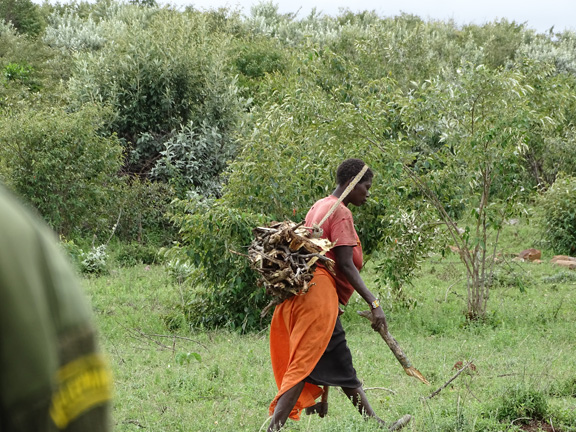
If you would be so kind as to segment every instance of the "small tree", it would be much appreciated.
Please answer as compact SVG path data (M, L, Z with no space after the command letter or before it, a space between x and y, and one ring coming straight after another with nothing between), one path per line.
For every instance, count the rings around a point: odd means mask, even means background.
M26 34L32 36L36 36L41 33L45 25L44 19L40 11L40 7L31 0L3 0L0 3L0 21L4 21L12 23L19 33Z
M536 121L551 124L553 120L537 118L539 114L529 109L528 101L532 88L522 84L523 75L510 71L492 71L483 66L466 65L454 74L425 81L408 93L398 97L394 104L387 105L385 111L373 111L368 115L364 112L365 123L372 132L371 140L389 155L393 154L407 176L421 193L422 198L434 206L446 227L449 237L459 249L467 274L467 318L473 320L485 318L499 234L505 220L521 210L519 198L523 190L519 182L522 156L526 149L524 139L530 124ZM393 131L378 129L379 116L390 116L392 112L397 115L402 128ZM457 208L464 210L464 218L472 217L473 224L462 229L457 224ZM382 141L382 135L390 138Z

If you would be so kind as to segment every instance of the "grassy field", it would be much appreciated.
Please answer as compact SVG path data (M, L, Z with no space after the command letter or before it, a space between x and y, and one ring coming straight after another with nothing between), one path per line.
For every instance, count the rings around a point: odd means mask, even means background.
M575 356L576 294L576 274L547 262L552 254L544 251L542 264L508 262L499 265L489 304L489 319L483 324L466 325L463 313L466 302L465 280L462 266L455 255L429 257L408 292L417 305L409 310L394 305L385 288L379 290L389 322L389 328L414 364L430 382L429 387L406 375L383 341L356 312L367 307L355 296L342 317L359 376L377 413L386 420L393 420L405 413L411 413L415 418L406 430L423 432L446 431L513 431L517 430L576 431L576 365ZM109 275L85 279L85 285L91 299L104 348L109 354L116 381L114 416L115 431L257 431L266 429L267 408L276 391L270 365L267 330L257 334L241 335L224 330L208 331L187 328L174 311L181 298L181 286L175 284L163 267L138 265L133 267L113 269ZM289 422L285 431L376 431L376 425L362 419L340 391L331 391L328 417L304 416L300 422ZM529 227L508 227L502 243L504 254L535 246L533 234ZM454 365L472 360L477 370L461 375L434 397L428 397L456 373ZM377 276L368 264L365 279L371 283Z

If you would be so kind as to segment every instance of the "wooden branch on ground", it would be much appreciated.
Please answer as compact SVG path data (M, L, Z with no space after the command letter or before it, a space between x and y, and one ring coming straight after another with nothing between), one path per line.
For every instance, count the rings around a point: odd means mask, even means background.
M456 374L452 377L445 383L439 388L430 395L424 399L430 399L434 397L438 394L445 388L453 381L465 370L470 367L473 363L473 361L472 360L467 363L460 369L456 372Z
M132 337L139 340L151 341L163 349L168 350L175 352L175 347L177 339L193 342L199 345L205 349L208 349L205 345L199 342L189 338L181 336L174 335L152 334L148 334L139 329L135 328L131 328L123 326L130 335ZM169 346L158 341L154 338L163 338L172 339L172 346Z
M366 387L365 386L364 391L377 390L383 390L395 395L397 392L391 389L383 387Z

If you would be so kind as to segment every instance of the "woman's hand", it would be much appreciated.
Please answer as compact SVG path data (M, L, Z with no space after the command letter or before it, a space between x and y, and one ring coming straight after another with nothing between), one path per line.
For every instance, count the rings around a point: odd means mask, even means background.
M381 307L379 305L378 307L371 310L372 314L372 327L375 331L379 331L382 329L386 332L388 331L386 317Z
M372 305L372 302L377 299L366 286L353 262L353 246L338 246L333 249L335 253L335 260L338 267L341 272L347 279L358 293L368 304ZM387 323L385 315L381 307L379 306L371 310L373 318L372 322L372 326L375 331L379 331L383 327L387 333Z

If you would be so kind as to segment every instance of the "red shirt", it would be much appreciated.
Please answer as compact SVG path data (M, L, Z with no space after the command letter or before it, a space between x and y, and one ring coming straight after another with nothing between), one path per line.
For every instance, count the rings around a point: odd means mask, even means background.
M363 261L362 247L354 226L353 217L351 212L344 204L340 203L336 210L322 225L323 233L322 238L325 238L336 244L334 247L341 246L354 246L353 251L353 263L358 270L362 269ZM316 202L309 211L305 219L306 226L311 227L316 223L319 223L339 198L331 195ZM344 275L339 270L338 265L336 265L336 286L339 302L346 305L355 290ZM335 261L335 252L332 250L325 255Z

